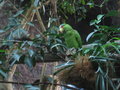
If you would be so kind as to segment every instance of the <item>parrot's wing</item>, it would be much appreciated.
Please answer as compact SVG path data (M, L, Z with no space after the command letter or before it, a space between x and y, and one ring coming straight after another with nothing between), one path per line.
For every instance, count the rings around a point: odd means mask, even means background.
M80 48L82 47L82 42L80 34L79 35L78 31L74 30L75 31L75 35L76 41L77 41Z

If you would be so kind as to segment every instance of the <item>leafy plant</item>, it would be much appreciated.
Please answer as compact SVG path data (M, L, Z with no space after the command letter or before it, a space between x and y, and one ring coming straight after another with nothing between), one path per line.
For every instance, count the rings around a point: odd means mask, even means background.
M115 72L115 68L114 63L119 63L119 61L118 60L114 58L109 56L110 55L114 53L115 54L120 54L120 48L118 43L117 43L113 41L118 40L120 39L119 36L120 31L118 26L110 26L102 25L100 24L102 20L106 15L99 15L98 14L97 19L91 21L90 24L91 25L93 25L97 28L94 31L89 34L86 40L88 41L92 40L93 43L92 44L91 43L92 47L84 49L83 53L91 55L90 56L90 60L93 62L97 63L98 67L97 65L97 72L96 70L97 75L96 84L96 89L98 90L100 86L100 90L107 90L105 89L109 87L108 86L112 88L113 90L117 90L115 85L113 81L112 82L112 77L110 76L111 74L114 75L116 71ZM113 70L110 70L111 69Z

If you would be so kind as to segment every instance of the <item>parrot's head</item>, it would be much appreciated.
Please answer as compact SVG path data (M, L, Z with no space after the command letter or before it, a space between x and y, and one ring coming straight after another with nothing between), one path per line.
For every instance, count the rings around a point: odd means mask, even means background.
M59 26L59 30L61 33L66 32L72 30L72 27L68 24L62 24Z

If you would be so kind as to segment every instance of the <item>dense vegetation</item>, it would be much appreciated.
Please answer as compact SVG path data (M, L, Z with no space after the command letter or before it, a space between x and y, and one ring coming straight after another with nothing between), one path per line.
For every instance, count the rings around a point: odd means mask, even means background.
M72 84L80 88L84 88L88 90L119 90L119 73L120 66L119 68L120 62L119 63L120 56L119 58L120 52L120 26L111 24L107 25L105 21L107 17L108 19L119 15L119 12L106 6L112 0L53 0L5 0L7 1L1 0L0 7L2 8L5 4L12 9L5 12L9 15L8 23L6 26L0 29L1 44L0 51L0 75L5 78L5 79L9 77L9 73L14 65L22 63L28 65L30 69L35 66L37 62L41 62L45 68L45 62L50 62L49 59L51 58L46 58L48 54L54 55L59 58L57 61L62 61L62 64L58 64L55 68L53 75L58 77L62 84ZM70 20L72 15L74 22L72 23L77 23L81 22L85 20L89 17L90 10L93 10L95 7L102 11L95 15L94 19L89 21L89 26L92 30L87 37L81 37L87 40L83 40L83 44L89 44L87 45L83 45L83 47L76 50L69 48L67 48L62 37L62 34L58 33L60 23L67 23L71 24ZM71 62L71 60L77 53L82 53L79 57L82 62L75 61ZM37 87L25 85L33 90L38 90L35 88L40 88L43 90L42 84ZM53 86L56 82L52 76L49 81ZM41 79L39 83L44 82L43 76L40 76ZM41 75L44 75L44 69ZM83 34L88 31L84 30ZM70 52L71 56L68 55ZM70 77L72 79L69 81Z

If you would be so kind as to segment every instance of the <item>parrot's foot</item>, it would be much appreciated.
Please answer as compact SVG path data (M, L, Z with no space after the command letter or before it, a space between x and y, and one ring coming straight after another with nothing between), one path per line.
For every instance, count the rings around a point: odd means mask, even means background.
M77 50L75 48L71 48L66 51L66 55L69 56L75 55Z

